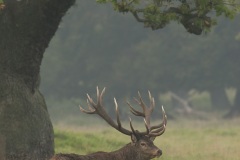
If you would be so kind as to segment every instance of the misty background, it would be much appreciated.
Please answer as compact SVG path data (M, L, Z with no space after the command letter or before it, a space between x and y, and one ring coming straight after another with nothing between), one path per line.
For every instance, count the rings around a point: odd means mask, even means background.
M86 92L95 98L97 85L101 89L106 86L106 93L104 97L104 104L110 114L114 116L114 106L113 99L115 96L119 104L122 119L128 120L128 109L126 100L134 104L133 97L137 97L137 92L140 91L146 103L149 103L147 92L149 89L155 98L157 108L154 117L161 113L159 108L163 105L170 118L175 119L179 116L206 120L210 117L217 118L223 117L232 107L236 91L236 86L239 86L240 72L240 66L237 65L240 59L240 25L239 16L232 20L227 19L223 17L219 17L217 26L213 28L210 32L200 36L189 34L182 26L177 23L172 23L166 26L164 29L152 31L136 21L132 15L128 14L121 14L114 12L111 5L105 5L98 4L95 1L83 0L70 9L68 13L64 18L44 55L41 71L41 90L45 97L51 119L54 124L62 124L60 123L83 125L86 121L82 119L90 117L79 112L79 104L86 108ZM93 123L99 123L94 120Z

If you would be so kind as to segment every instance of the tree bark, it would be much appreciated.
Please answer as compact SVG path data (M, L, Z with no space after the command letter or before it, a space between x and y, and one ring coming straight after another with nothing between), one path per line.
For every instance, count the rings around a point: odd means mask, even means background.
M44 52L57 29L62 17L63 17L68 9L74 4L75 0L37 0L33 1L27 0L16 1L10 0L5 0L4 3L6 7L0 11L0 31L1 35L0 40L0 159L13 160L44 160L49 159L54 153L53 134L53 130L45 102L43 96L39 91L40 77L40 67Z

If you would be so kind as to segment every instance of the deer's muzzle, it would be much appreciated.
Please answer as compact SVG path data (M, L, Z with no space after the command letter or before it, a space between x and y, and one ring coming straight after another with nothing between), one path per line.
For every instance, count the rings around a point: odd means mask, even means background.
M162 150L158 149L155 154L154 156L156 157L160 157L162 154Z

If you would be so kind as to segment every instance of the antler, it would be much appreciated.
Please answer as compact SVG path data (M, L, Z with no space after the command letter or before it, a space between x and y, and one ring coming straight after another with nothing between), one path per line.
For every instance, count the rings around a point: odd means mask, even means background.
M102 104L102 98L105 92L105 88L103 89L101 93L99 93L99 90L97 86L97 103L95 103L91 97L87 94L87 102L89 110L90 111L88 111L84 109L80 106L80 110L85 113L90 114L97 114L101 117L111 126L122 133L127 135L131 135L133 132L122 127L119 115L118 106L116 99L114 97L115 109L116 107L117 124L116 124L106 112ZM130 120L130 125L132 125L131 122Z
M141 106L143 111L141 112L133 108L131 104L128 102L127 101L128 106L129 104L130 110L133 114L137 116L141 116L144 117L144 120L147 131L145 132L140 132L140 134L145 135L149 135L150 137L154 137L162 135L165 131L166 126L167 122L167 117L164 109L162 105L162 112L163 122L160 124L155 126L151 126L150 123L150 117L152 113L154 108L155 108L155 103L154 99L151 95L150 91L148 91L150 101L150 105L148 108L146 105L143 101L140 93L138 92L139 99L138 101L135 97L135 101Z
M122 126L119 115L118 106L116 99L114 97L115 108L117 120L117 125L106 112L102 104L102 98L105 92L105 87L100 94L99 90L97 86L97 103L95 103L91 97L87 94L87 102L89 110L88 111L84 109L80 106L80 110L85 113L90 114L97 114L101 117L111 126L122 133L128 135L132 135L132 134L136 135L136 131L133 127L131 119L130 120L130 125L131 131L122 127ZM142 107L143 111L143 112L138 111L133 108L129 102L126 103L130 106L130 111L135 115L144 117L144 119L146 130L145 132L137 132L137 134L143 135L147 135L153 137L159 136L164 133L167 122L167 118L164 110L162 106L163 120L164 121L160 124L155 126L150 127L150 117L153 110L155 106L154 98L152 97L150 91L149 93L150 103L150 107L146 107L146 106L143 101L139 92L138 91L139 99L140 100L135 99L136 102Z

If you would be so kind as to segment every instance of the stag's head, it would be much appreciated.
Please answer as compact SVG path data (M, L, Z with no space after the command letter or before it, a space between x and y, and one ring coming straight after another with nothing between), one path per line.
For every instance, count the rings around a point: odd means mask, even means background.
M111 118L106 112L102 104L102 98L105 92L105 87L100 94L99 90L97 86L97 102L95 103L92 98L88 95L86 96L88 97L87 102L89 110L88 111L84 109L80 106L80 110L85 113L90 114L97 114L101 117L111 126L120 132L126 135L130 136L132 141L130 145L131 145L133 150L137 155L136 160L148 160L162 155L162 151L156 146L155 146L153 142L156 137L162 135L165 131L166 126L167 122L167 117L163 107L162 108L162 121L160 124L152 126L150 124L150 119L151 113L152 113L155 106L155 102L153 97L152 97L150 92L148 92L149 94L150 104L149 106L145 105L141 96L139 92L138 93L138 99L133 99L141 106L142 110L143 111L140 111L136 110L128 101L127 103L129 106L130 110L135 116L139 116L143 117L144 123L146 130L142 132L135 130L132 124L131 118L129 118L130 122L130 126L131 130L123 128L122 124L121 123L119 115L118 106L116 99L114 97L114 101L116 110L117 123L111 119Z
M148 160L153 158L160 157L162 155L162 151L156 146L155 146L153 142L154 138L153 138L146 136L138 135L138 137L137 137L134 135L131 136L132 140L131 145L134 146L134 149L137 154L138 157L136 159Z

